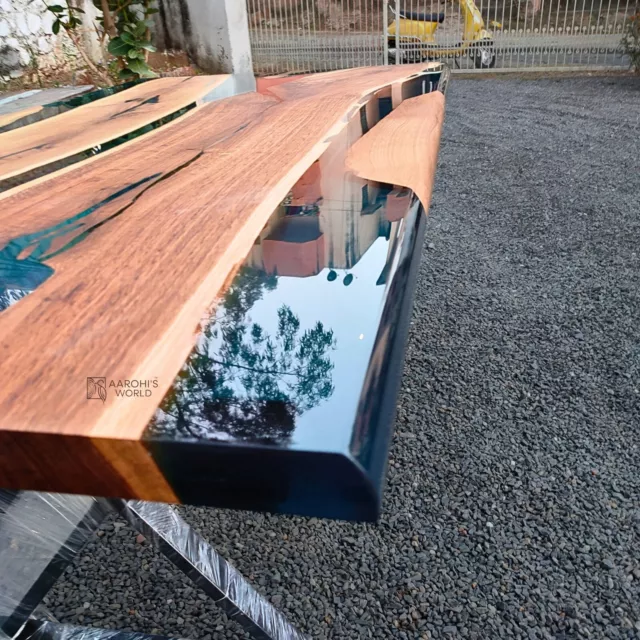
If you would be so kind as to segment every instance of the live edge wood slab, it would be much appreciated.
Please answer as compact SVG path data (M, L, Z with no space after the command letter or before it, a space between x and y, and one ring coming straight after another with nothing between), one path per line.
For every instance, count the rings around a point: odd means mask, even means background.
M424 208L428 210L434 180L441 132L444 116L444 95L439 91L404 100L394 111L392 115L384 119L373 129L351 146L347 161L347 168L353 171L355 175L373 181L390 183L411 189L419 198Z
M189 118L174 122L119 149L0 196L0 268L3 254L16 263L46 255L47 275L31 293L0 313L0 487L131 497L169 502L180 500L141 439L157 407L194 346L196 332L220 292L247 255L268 220L296 183L333 142L350 131L350 124L368 115L373 98L386 99L395 107L414 94L405 89L437 66L423 64L350 70L310 76L271 87L262 94L246 94L203 105ZM429 146L425 178L408 184L428 200L438 141L433 129L442 119L443 100L435 98L428 103L428 129L418 127L404 140ZM145 393L125 398L109 391L103 399L87 399L87 392L98 393L101 377L109 381L145 381ZM363 176L381 163L365 146ZM402 184L401 176L389 179L377 174L371 179Z
M162 118L200 100L208 93L227 79L228 75L175 77L151 80L59 115L27 126L0 134L0 181L87 150L117 138Z
M38 90L22 92L4 99L0 99L0 130L4 127L33 114L41 111L50 103L66 101L83 94L93 89L93 85L82 85L78 86L66 86L43 90Z

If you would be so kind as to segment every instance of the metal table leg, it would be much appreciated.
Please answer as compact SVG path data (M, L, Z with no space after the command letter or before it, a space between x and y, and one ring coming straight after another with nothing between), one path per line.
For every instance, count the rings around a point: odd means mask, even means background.
M259 640L309 640L307 636L295 629L280 612L255 590L239 572L183 520L171 505L136 501L113 500L109 503L122 514L129 523L155 543L166 557L198 586L204 590L226 613Z
M0 490L0 640L3 633L12 638L17 634L56 581L84 546L111 508L88 497L30 492L13 492Z

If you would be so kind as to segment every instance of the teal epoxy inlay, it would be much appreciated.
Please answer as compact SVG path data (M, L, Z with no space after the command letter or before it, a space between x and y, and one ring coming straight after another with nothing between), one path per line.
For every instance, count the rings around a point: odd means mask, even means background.
M65 100L58 101L46 104L44 107L64 107L69 109L84 105L115 94L147 81L146 79L142 79L124 83L113 87L109 87L96 90Z
M122 213L131 203L106 218L92 225L82 221L97 210L129 192L159 177L161 173L156 173L127 186L81 212L57 224L37 232L23 235L13 239L0 249L0 313L33 291L53 274L54 270L43 262L77 245L95 229ZM50 251L53 240L66 236L70 238L63 246L54 251ZM31 249L28 256L20 259L20 255ZM141 195L143 190L134 200ZM78 235L73 234L80 231Z
M13 239L0 249L0 313L30 293L55 272L42 262L68 250L82 241L90 234L108 222L123 214L129 208L149 189L196 162L205 152L200 151L187 161L164 174L160 172L150 175L115 192L106 198L81 212L57 224L35 233L23 235ZM143 185L147 185L127 203L111 215L92 224L80 222L104 206L131 191ZM53 241L66 235L70 239L58 249L50 251ZM15 274L31 270L35 273L32 277L17 281ZM32 247L28 256L22 259L18 256ZM17 286L21 283L26 286ZM79 231L78 235L72 235ZM47 271L41 268L46 267Z
M53 102L45 104L39 112L32 113L2 127L0 127L0 133L12 130L20 127L47 119L83 105L89 104L99 99L113 95L146 81L146 79L134 81L111 87L92 91L73 98Z

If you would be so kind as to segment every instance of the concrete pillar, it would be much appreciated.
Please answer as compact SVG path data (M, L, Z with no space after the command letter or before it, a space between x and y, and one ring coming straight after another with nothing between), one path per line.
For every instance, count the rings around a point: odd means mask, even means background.
M255 90L255 83L253 73L246 4L246 0L158 0L159 13L155 17L154 40L160 49L184 49L193 62L204 71L208 73L229 73L234 75L237 92Z
M182 19L187 51L199 67L210 73L253 74L246 4L243 0L179 0L182 7Z
M94 63L100 63L104 62L104 53L100 45L100 41L95 29L97 22L97 18L103 14L97 9L91 0L75 0L72 4L85 12L81 15L82 26L80 28L80 33L85 52Z

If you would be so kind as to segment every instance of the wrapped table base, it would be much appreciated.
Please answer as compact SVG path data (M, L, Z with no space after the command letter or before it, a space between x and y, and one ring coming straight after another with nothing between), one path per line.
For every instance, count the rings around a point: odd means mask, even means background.
M74 558L110 511L117 511L137 530L142 531L149 540L199 587L203 589L227 614L256 638L279 640L302 640L306 637L295 629L278 610L254 589L240 573L221 556L180 517L174 507L162 504L137 501L107 500L60 494L0 491L0 637L44 637L97 640L106 636L112 637L116 632L54 624L37 626L29 617L52 585ZM120 640L139 640L148 636L118 632Z

